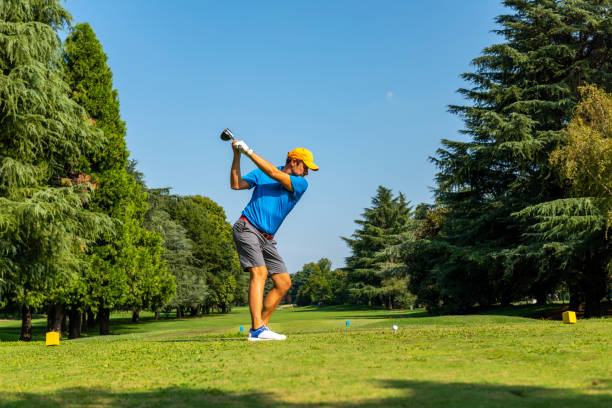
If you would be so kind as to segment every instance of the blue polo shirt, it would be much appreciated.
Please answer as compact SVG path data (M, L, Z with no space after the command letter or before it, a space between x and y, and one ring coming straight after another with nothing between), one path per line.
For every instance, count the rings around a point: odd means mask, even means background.
M242 213L257 229L272 235L276 233L285 218L298 202L308 187L308 183L304 177L290 175L293 192L289 192L282 184L266 175L261 169L255 169L242 178L253 188L255 187L250 201ZM283 168L280 165L279 170Z

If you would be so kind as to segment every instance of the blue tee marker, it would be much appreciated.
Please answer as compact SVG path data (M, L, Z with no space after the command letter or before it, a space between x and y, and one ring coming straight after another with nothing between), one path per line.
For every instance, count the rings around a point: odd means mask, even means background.
M240 332L243 332L244 331L244 327L242 326L240 326Z
M350 321L347 320L346 322L346 326L349 326L350 325Z

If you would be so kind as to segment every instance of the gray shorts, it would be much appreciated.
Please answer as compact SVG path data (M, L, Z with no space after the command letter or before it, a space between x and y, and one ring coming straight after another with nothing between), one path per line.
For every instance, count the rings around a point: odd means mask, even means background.
M243 219L238 219L233 227L233 236L241 265L246 270L251 267L266 266L268 270L268 275L283 273L289 273L284 262L277 250L275 239L268 240L252 225Z

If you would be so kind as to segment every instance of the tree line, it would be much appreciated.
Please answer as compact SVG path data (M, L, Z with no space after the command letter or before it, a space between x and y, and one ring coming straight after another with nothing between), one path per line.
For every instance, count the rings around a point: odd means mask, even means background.
M351 251L344 268L333 270L327 258L308 264L293 276L292 300L300 304L332 304L351 303L394 308L422 304L435 313L465 313L475 308L508 303L530 296L544 303L548 294L563 290L570 293L570 308L583 306L586 317L602 314L601 300L611 295L612 251L609 237L612 203L611 95L612 31L609 19L611 0L504 0L510 12L496 18L502 43L489 46L473 61L474 71L462 75L470 86L459 90L468 103L448 108L464 120L463 141L446 139L431 160L437 167L435 202L412 207L404 195L380 186L351 236L343 238ZM172 195L169 189L148 189L125 145L126 127L119 114L119 100L102 47L89 24L71 25L71 15L55 0L4 0L0 4L0 308L20 311L22 318L21 340L31 339L31 313L46 313L49 330L68 331L71 338L95 325L106 335L111 310L131 310L136 321L141 311L175 311L180 316L231 310L232 305L246 303L247 278L239 266L223 209L207 197ZM57 33L67 28L70 34L62 44Z
M344 276L342 296L335 300L392 307L405 301L421 303L434 313L467 313L475 307L488 307L495 304L505 305L526 297L545 303L549 294L563 290L570 293L570 309L584 308L585 317L602 314L601 301L610 297L610 284L612 280L612 249L609 236L612 204L612 30L609 0L558 1L554 0L504 0L510 12L496 18L502 43L489 46L472 63L476 70L461 75L472 86L458 90L468 103L449 107L450 112L463 118L465 140L442 140L442 145L431 159L437 169L434 205L420 204L413 213L401 193L394 198L387 188L380 187L369 208L365 210L352 237L344 238L352 252L339 276ZM314 268L309 264L304 267L299 278ZM312 303L324 301L323 294Z
M213 311L228 312L233 304L246 302L246 278L240 269L223 209L213 201L201 196L185 197L170 195L168 189L148 190L125 144L126 127L120 116L118 93L113 87L111 71L101 45L88 23L71 26L71 15L55 0L7 0L0 3L0 308L20 311L22 318L21 340L31 340L31 313L47 314L47 329L60 332L68 330L71 338L79 337L82 331L97 325L101 334L109 334L109 314L114 309L133 310L133 320L137 321L141 310L159 311L174 308L180 318L187 310L192 316ZM58 32L68 30L68 36L62 44Z

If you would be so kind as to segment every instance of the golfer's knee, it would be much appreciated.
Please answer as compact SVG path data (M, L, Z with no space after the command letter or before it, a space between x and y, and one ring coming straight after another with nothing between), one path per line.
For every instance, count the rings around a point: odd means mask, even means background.
M266 267L251 267L250 270L251 280L255 279L258 280L266 280L267 278L268 272Z
M283 294L287 292L290 288L292 283L291 284L291 280L287 279L289 280L285 280L281 281L275 283L275 285L279 291L281 291Z

